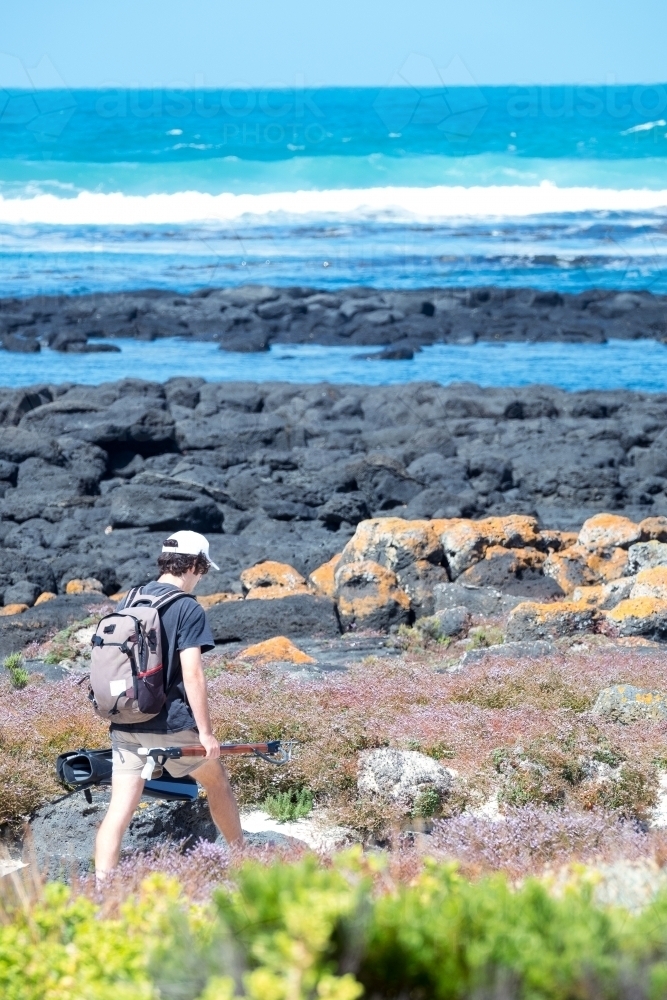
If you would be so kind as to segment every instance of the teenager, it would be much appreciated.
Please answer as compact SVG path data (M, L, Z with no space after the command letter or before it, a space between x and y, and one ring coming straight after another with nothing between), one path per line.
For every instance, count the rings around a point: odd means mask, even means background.
M184 758L166 761L165 767L174 778L190 774L206 789L212 820L230 845L242 845L243 839L237 804L221 759L219 743L212 730L201 653L214 648L214 641L203 607L193 598L179 598L160 610L161 636L166 696L166 703L158 715L144 722L111 726L113 757L112 791L109 809L97 833L95 859L97 877L101 880L118 865L122 838L141 799L145 781L140 775L146 761L136 753L139 747L202 745L206 750L206 758ZM160 573L158 580L142 587L142 594L158 597L179 591L192 595L198 583L211 567L218 569L209 557L209 543L203 535L190 531L177 531L165 541L158 562Z

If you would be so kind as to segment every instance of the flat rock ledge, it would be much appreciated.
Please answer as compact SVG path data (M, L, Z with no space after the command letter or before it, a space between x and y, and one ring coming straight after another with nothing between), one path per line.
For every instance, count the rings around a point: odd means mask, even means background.
M249 352L265 351L271 344L317 343L326 345L385 346L384 358L406 360L422 347L435 342L452 343L542 341L601 343L608 339L664 338L667 334L665 315L667 297L645 292L621 292L593 289L577 294L483 287L465 289L437 288L397 291L357 287L334 291L304 287L247 286L221 289L209 288L186 294L155 290L74 296L49 296L0 300L0 345L9 351L36 352L44 345L69 354L116 350L113 340L119 337L146 340L175 337L218 342L225 350Z

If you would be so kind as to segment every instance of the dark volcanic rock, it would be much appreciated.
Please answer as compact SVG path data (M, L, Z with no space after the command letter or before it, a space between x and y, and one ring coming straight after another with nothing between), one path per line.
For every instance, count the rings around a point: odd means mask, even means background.
M82 595L62 595L29 609L21 614L0 618L0 659L15 651L19 651L32 641L42 642L71 623L83 620L88 616L90 608L98 607L106 601L103 596L90 593Z
M667 395L619 391L570 393L546 386L506 389L424 383L381 387L207 382L181 377L161 385L132 378L100 386L44 385L0 392L0 591L25 581L44 590L61 591L72 578L96 577L108 594L153 579L164 534L178 527L196 528L210 535L212 556L221 568L203 580L202 594L239 589L239 572L267 558L291 564L305 577L344 548L358 522L372 516L477 518L515 513L537 515L542 526L577 531L586 518L603 510L626 514L636 521L667 512ZM523 597L550 598L557 592L552 580L501 556L475 565L469 576L483 589L457 596L454 605L470 607L471 595L501 589ZM261 303L285 302L265 289ZM444 315L436 299L434 318Z
M522 602L523 598L510 596L490 588L466 586L456 583L440 584L434 588L436 614L441 611L457 609L463 607L473 614L486 618L503 617L507 616L512 609Z
M0 300L0 345L8 350L34 351L43 343L57 350L74 353L115 349L110 338L127 337L149 340L164 337L184 337L218 342L225 351L264 351L273 343L314 343L385 347L385 357L407 361L421 346L435 342L472 343L482 339L496 342L519 341L602 342L608 339L662 339L667 336L666 295L592 290L575 295L520 289L478 288L464 289L425 289L390 291L358 287L335 293L313 289L246 286L238 288L201 290L185 296L157 290L64 297L43 297L21 300Z
M335 604L327 598L304 595L296 595L272 600L250 600L226 602L213 606L208 612L208 617L216 642L223 643L249 641L260 641L279 635L294 638L305 636L333 637L340 634L340 626Z
M23 853L25 862L36 861L38 869L45 878L70 880L90 874L94 870L93 859L96 833L109 805L110 794L107 789L99 788L92 791L92 804L88 804L82 792L40 808L31 819ZM123 854L154 849L169 841L185 850L200 840L216 841L218 833L211 819L206 801L202 799L191 802L170 802L159 800L146 800L134 815L123 839Z

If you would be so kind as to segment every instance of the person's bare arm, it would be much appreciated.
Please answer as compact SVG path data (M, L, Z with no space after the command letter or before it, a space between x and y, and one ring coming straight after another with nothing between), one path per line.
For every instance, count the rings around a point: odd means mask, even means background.
M181 664L184 684L189 704L192 710L199 733L201 743L206 749L208 758L215 758L220 756L220 747L219 742L213 733L208 705L207 687L203 669L201 651L199 647L193 647L180 652Z

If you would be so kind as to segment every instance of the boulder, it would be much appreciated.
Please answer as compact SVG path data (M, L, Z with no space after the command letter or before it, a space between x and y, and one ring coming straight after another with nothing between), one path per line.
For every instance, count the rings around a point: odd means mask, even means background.
M25 580L21 580L5 589L4 594L4 601L5 605L18 604L25 605L32 608L39 596L41 588L38 584Z
M103 595L93 594L84 595L61 595L26 610L22 613L5 618L0 626L0 659L13 652L23 650L30 642L42 642L61 629L74 622L80 621L89 616L92 608L98 607L107 600Z
M351 563L369 560L384 566L398 574L418 560L424 560L437 565L442 562L443 550L439 534L446 522L425 520L417 521L408 521L394 516L363 521L358 525L354 534L343 550L341 557L341 566Z
M577 544L566 549L562 552L553 552L549 554L543 565L544 574L554 580L564 594L570 594L576 587L590 587L599 583L599 576L589 563L591 555L590 551Z
M508 593L535 599L548 600L552 598L563 596L563 591L554 579L543 574L542 569L547 555L530 545L520 549L510 549L503 546L490 546L485 553L484 558L468 569L457 578L457 583L483 587L490 587Z
M69 595L92 593L102 594L104 591L103 585L97 578L89 578L79 579L75 578L70 580L66 585L65 589L65 593Z
M511 515L504 517L491 517L479 521L465 520L446 521L439 535L451 579L455 579L484 557L487 549L492 546L501 546L505 548L521 548L525 546L536 546L540 541L536 518L520 515Z
M630 591L626 596L631 598L652 597L667 600L667 565L661 565L645 569L639 572L635 578L628 578L632 585Z
M57 595L55 592L45 591L40 593L34 603L35 606L45 603L55 598Z
M667 719L667 695L659 692L646 690L629 685L617 685L601 690L592 709L593 714L611 719L625 724L643 720L660 721Z
M308 580L312 588L318 593L333 599L335 588L335 571L340 562L341 557L341 553L336 553L330 560L318 567L310 573Z
M174 420L161 397L161 386L158 392L142 395L139 390L150 383L134 383L130 380L115 384L114 391L120 390L119 397L110 401L105 406L98 389L81 387L63 397L32 410L22 418L22 425L38 434L46 431L51 434L71 436L103 447L125 445L133 445L136 450L150 453L156 450L169 450L174 440ZM123 386L130 391L122 391Z
M290 565L268 560L243 571L240 576L241 582L247 599L270 599L281 598L292 595L307 594L308 590L304 577Z
M667 544L657 540L651 540L634 544L628 549L627 575L633 575L643 570L659 566L667 566Z
M252 660L257 663L286 662L297 664L313 664L317 662L314 658L305 653L296 646L285 636L278 636L247 647L238 654L237 659Z
M335 604L327 598L305 594L285 597L278 601L247 600L222 602L213 606L206 612L216 643L249 642L273 638L278 633L289 638L320 636L333 638L339 636L341 631Z
M635 577L629 577L594 586L575 588L570 599L575 602L583 602L601 609L610 609L630 596L635 581Z
M436 640L455 637L466 633L471 623L471 614L465 606L459 606L448 609L437 611L433 615L419 619L414 627L422 634Z
M387 748L380 748L364 751L360 754L357 787L361 795L380 798L397 804L408 810L418 809L420 800L425 792L435 792L439 799L445 798L452 786L452 777L446 768L436 760L420 752Z
M456 582L437 585L434 590L435 613L463 606L474 615L485 618L505 618L513 608L523 602L521 597L508 595L491 588L485 588L475 587Z
M614 633L622 637L629 636L641 636L662 640L667 639L667 602L664 598L647 596L631 598L622 601L611 610L604 612L605 618Z
M409 596L413 612L418 616L431 614L434 610L433 591L437 584L448 580L447 571L443 564L443 551L439 536L439 532L446 522L421 520L409 521L399 518L388 517L368 520L359 524L352 539L346 545L341 556L339 568L364 561L375 563L394 572L399 586Z
M516 606L510 614L506 631L506 641L547 640L584 633L594 632L602 615L597 609L584 602L568 602L542 604L531 602L525 602Z
M344 565L342 561L335 572L335 589L334 594L341 620L346 629L355 624L361 627L381 631L385 631L393 625L410 622L410 600L406 592L399 587L396 573L371 560L355 561Z
M0 608L0 616L4 617L18 615L28 610L28 605L24 603L9 603Z
M667 516L660 515L646 518L640 522L641 536L642 541L655 540L661 542L667 542Z
M627 574L628 570L628 551L620 547L615 547L591 553L588 559L588 565L601 581L613 581Z
M112 527L145 527L153 530L174 531L180 529L188 529L204 532L217 532L221 530L223 515L213 500L207 496L196 493L176 483L170 484L163 482L158 486L143 484L135 485L136 479L132 485L120 486L111 493L110 523Z
M607 513L601 513L590 518L585 521L579 533L578 540L580 545L591 550L608 549L618 547L627 549L631 545L639 541L642 535L641 527L626 517Z

